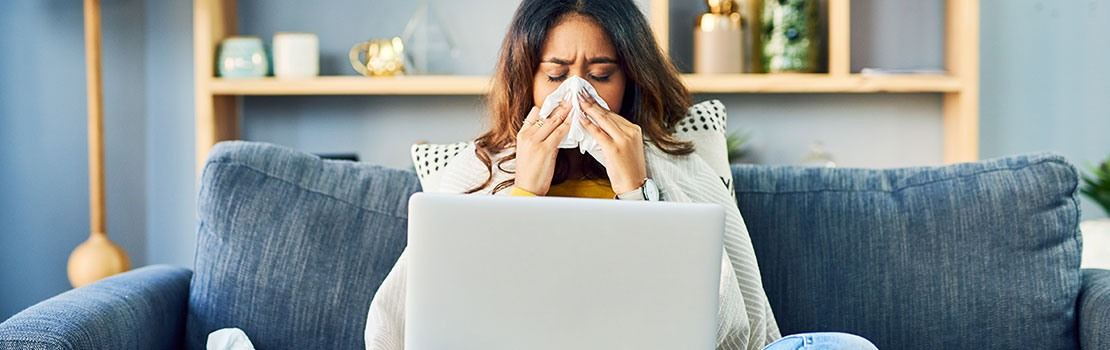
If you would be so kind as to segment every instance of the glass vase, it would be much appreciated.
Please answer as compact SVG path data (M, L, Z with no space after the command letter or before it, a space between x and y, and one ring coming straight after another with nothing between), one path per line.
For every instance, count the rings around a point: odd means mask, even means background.
M460 55L450 31L439 15L438 7L429 0L422 0L406 26L402 39L406 48L406 73L415 74L452 74L456 72L456 63Z

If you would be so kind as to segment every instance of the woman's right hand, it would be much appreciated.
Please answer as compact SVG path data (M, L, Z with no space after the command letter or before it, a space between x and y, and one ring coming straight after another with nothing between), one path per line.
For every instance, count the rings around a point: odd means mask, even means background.
M538 196L546 195L550 187L559 144L569 132L572 124L567 118L570 110L570 103L561 103L552 112L550 116L537 125L534 124L540 120L538 107L532 107L517 135L516 146L516 177L514 186Z

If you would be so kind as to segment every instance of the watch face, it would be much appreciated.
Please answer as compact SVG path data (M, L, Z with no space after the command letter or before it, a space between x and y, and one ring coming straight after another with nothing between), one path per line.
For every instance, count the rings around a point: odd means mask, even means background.
M647 179L644 184L643 188L644 196L645 200L654 201L659 201L659 192L657 187L651 179Z

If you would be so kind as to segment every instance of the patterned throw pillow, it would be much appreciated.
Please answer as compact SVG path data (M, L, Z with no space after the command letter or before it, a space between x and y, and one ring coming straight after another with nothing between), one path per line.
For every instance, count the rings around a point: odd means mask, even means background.
M735 193L728 158L726 135L727 116L723 104L718 100L709 100L691 106L684 117L676 126L675 134L680 140L692 142L695 147L694 153L705 160L721 180L730 193ZM411 155L424 192L436 192L442 175L441 171L451 159L474 141L463 141L449 144L414 144L411 149Z
M411 154L417 174L421 183L422 191L427 192L437 192L439 182L442 175L441 171L454 156L458 155L460 151L470 145L474 141L463 141L449 144L414 144L411 148Z

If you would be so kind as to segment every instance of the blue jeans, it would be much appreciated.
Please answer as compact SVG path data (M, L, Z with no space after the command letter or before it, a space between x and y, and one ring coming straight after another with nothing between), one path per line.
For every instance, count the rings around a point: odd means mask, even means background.
M818 332L816 333L801 333L786 336L764 347L763 350L878 350L871 342L864 338L853 334L834 332Z

